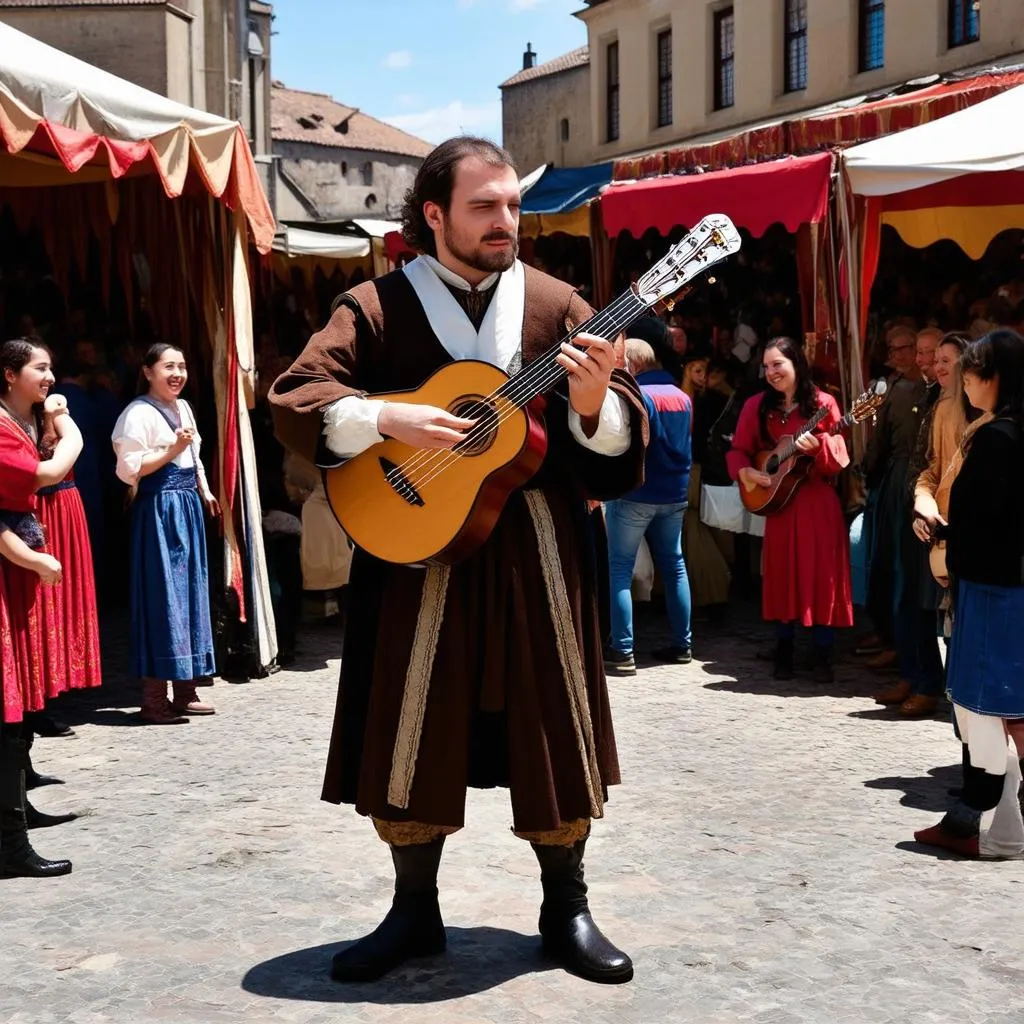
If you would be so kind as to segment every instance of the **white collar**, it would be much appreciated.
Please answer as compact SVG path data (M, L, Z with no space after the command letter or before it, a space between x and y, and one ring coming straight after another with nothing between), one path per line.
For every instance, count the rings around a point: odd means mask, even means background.
M513 364L521 349L525 299L525 274L521 263L517 259L510 270L494 275L499 280L478 331L430 261L430 257L421 256L406 265L402 271L416 293L434 334L453 359L480 359L505 370Z
M439 262L436 258L424 253L420 258L425 262L444 283L463 291L472 291L483 292L488 290L498 281L501 272L495 272L484 279L477 285L473 286L463 278Z

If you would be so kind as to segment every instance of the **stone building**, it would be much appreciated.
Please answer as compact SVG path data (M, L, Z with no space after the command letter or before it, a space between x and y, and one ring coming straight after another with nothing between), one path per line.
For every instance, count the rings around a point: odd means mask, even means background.
M542 64L536 64L536 55L528 42L522 70L502 83L503 145L513 154L521 173L527 173L545 163L557 166L578 166L589 162L592 145L589 59L587 46L580 47Z
M259 0L29 0L0 0L0 21L95 66L176 101L240 122L246 131L272 205L274 197L269 129L270 115L270 61L272 6Z
M515 75L503 85L505 141L524 150L526 165L543 152L548 160L554 149L541 147L535 136L547 132L547 106L563 109L585 90L589 96L589 143L585 154L573 152L572 163L594 163L671 147L702 136L719 137L772 119L784 119L836 101L876 93L926 76L1024 61L1024 3L1017 0L805 0L584 0L586 7L577 14L587 27L589 59L584 67L589 86L578 85L565 74L542 75L547 91L536 95L546 106L530 108L518 98L534 78L523 77L570 58L571 54Z
M277 215L280 222L293 224L354 219L395 219L399 214L404 194L412 184L419 166L434 146L323 94L290 89L275 81L272 90L272 127L273 147L278 169Z

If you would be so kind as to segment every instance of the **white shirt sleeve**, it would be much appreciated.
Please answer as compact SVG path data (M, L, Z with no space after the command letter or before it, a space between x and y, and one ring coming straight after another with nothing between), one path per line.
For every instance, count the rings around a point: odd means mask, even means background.
M612 456L622 455L629 449L631 441L631 431L629 415L625 400L609 387L600 411L597 429L592 437L588 438L583 430L579 414L570 405L568 417L569 429L573 436L581 445L601 455Z
M116 457L116 476L127 485L133 486L137 484L143 458L156 447L147 407L142 402L133 402L122 412L117 421L111 438Z
M383 400L365 399L358 396L348 396L333 403L324 410L323 417L324 424L323 433L328 449L339 457L348 458L360 454L374 444L384 440L377 427L378 419L384 404Z

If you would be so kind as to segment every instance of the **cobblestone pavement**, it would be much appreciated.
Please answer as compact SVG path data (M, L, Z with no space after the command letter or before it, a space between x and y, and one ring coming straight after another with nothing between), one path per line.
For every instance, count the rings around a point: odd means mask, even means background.
M42 854L74 858L74 874L55 881L0 881L0 1020L9 1024L140 1022L501 1022L756 1022L760 1024L909 1022L1019 1024L1024 961L1013 909L1024 888L1021 862L967 863L932 855L912 842L912 831L935 821L959 775L957 747L943 718L909 723L877 709L868 696L877 682L846 661L834 685L775 684L754 655L765 634L759 625L698 634L698 662L686 668L643 665L635 678L611 682L623 777L587 850L594 916L637 962L634 983L606 989L573 978L539 960L536 927L540 885L530 847L510 835L506 793L471 792L467 829L448 843L440 879L449 953L401 970L377 986L339 987L326 978L331 953L375 925L389 903L389 857L365 820L317 800L335 693L337 635L322 627L306 631L298 666L262 681L212 688L219 714L176 728L137 727L135 698L122 680L59 711L77 726L77 737L37 742L37 765L68 783L35 791L36 806L51 812L78 810L79 821L32 835ZM660 637L641 630L641 653Z

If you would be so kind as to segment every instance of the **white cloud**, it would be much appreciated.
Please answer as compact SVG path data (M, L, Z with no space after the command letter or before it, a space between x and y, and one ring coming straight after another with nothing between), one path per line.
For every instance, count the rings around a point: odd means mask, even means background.
M461 9L467 9L473 7L477 2L477 0L458 0L458 7Z
M520 13L534 8L539 6L548 0L510 0L509 5L509 10L513 13Z
M412 54L406 50L389 52L383 62L383 67L391 69L401 69L409 67L412 63Z
M501 136L501 104L499 100L477 105L467 104L460 100L456 100L446 105L414 113L402 114L381 118L386 122L430 142L440 142L452 136L466 132L481 134L499 141Z
M399 106L407 109L414 108L420 105L421 100L418 95L410 93L404 93L395 96L395 103Z

